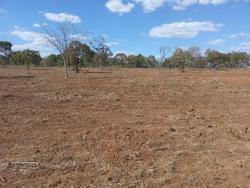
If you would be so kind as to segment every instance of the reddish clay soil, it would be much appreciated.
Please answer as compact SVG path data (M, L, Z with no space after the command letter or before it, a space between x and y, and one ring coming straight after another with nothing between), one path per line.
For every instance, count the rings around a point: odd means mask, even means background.
M14 68L1 68L0 73L0 187L20 187L31 188L48 187L67 187L71 188L86 187L109 187L113 188L122 187L158 188L165 187L175 188L182 187L209 187L246 188L250 186L250 70L229 70L225 71L191 70L181 73L176 70L116 69L110 70L88 69L82 69L81 73L70 72L70 80L63 79L63 69L58 68L29 70Z

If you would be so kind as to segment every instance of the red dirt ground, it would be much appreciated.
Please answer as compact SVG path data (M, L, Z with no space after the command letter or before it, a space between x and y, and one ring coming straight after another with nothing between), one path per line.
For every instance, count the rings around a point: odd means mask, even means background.
M72 188L83 187L141 187L149 188L168 187L172 188L185 187L219 187L246 188L250 186L250 70L211 71L205 70L187 70L184 74L175 70L117 69L101 71L97 69L83 69L81 73L77 74L70 72L70 80L63 79L63 70L59 68L30 70L12 68L0 69L0 187L30 187L34 188L43 187L68 187Z

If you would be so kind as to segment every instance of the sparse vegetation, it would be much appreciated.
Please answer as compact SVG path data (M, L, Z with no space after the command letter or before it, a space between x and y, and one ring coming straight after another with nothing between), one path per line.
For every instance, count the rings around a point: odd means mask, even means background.
M178 68L182 73L186 67L189 68L195 68L202 69L200 68L212 69L235 68L246 68L250 66L250 54L243 52L231 52L226 54L214 50L208 49L203 56L200 50L198 47L191 47L186 50L178 48L170 56L171 48L165 47L160 47L160 58L158 59L153 55L146 57L141 54L137 55L127 55L123 53L113 54L107 45L105 40L103 37L92 40L89 45L80 41L77 38L73 39L68 39L65 43L64 50L60 50L63 54L56 55L52 54L42 59L38 51L28 50L13 52L11 50L11 43L2 41L0 44L3 44L2 51L5 55L0 56L0 61L2 65L25 65L29 68L30 65L39 66L46 66L50 67L63 65L66 67L73 66L75 71L79 73L79 67L98 67L113 66L127 68L170 68ZM4 44L6 43L10 44L4 53ZM65 77L68 74L65 68Z

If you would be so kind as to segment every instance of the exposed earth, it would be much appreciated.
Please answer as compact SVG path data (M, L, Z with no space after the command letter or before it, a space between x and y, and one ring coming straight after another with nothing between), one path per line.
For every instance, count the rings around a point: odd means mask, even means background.
M113 188L122 187L159 188L164 187L177 188L210 187L245 188L250 187L250 70L186 70L183 74L177 70L151 69L83 69L77 74L70 72L68 81L64 79L63 68L47 68L33 69L29 71L23 68L0 68L0 187L8 188L17 187L33 188L46 187L67 187L71 188L86 187L109 187Z

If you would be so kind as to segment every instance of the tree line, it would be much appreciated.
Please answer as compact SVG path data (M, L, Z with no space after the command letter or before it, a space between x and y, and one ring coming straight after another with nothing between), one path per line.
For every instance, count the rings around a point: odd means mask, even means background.
M117 66L131 68L152 68L156 67L171 68L179 68L182 72L185 67L202 68L212 68L216 69L223 68L243 68L249 66L250 55L245 52L238 52L224 53L214 50L208 49L205 53L201 53L200 47L192 47L185 49L177 48L172 52L171 48L164 46L160 47L159 51L160 57L156 58L153 54L147 57L141 54L135 55L127 55L123 53L113 54L108 45L104 37L95 38L87 43L82 42L84 37L86 38L86 34L84 35L78 32L73 24L69 20L58 24L57 24L52 27L45 27L43 30L43 36L49 44L57 50L59 54L52 54L47 57L42 58L39 52L29 49L18 51L12 51L12 44L7 41L0 41L0 65L26 65L28 69L32 66L64 66L65 78L68 78L68 66L74 67L75 72L79 72L79 67L88 67Z
M160 51L161 57L157 59L154 55L146 57L141 54L135 55L127 55L123 53L113 54L102 37L96 44L89 45L73 40L65 50L65 58L69 66L73 67L76 72L79 72L79 67L89 67L112 66L117 66L129 68L152 68L156 67L171 68L178 68L182 70L186 67L199 68L212 68L216 69L221 68L244 68L250 66L250 55L245 52L236 52L224 53L209 49L202 56L201 50L197 47L191 47L186 50L177 47L171 56L167 57L165 56L171 51L165 47L161 47ZM52 54L44 58L40 57L40 52L28 49L20 51L11 51L12 44L7 41L0 41L0 63L2 66L7 65L26 65L29 70L29 66L47 66L51 67L56 66L64 66L64 59L62 54Z

